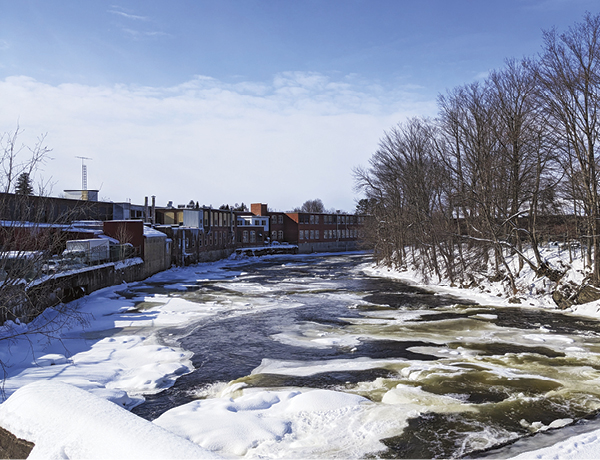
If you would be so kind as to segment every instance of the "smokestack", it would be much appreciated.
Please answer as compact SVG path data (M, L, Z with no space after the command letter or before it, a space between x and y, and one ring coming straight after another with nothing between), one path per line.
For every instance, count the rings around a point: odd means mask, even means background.
M146 195L144 205L144 222L148 222L149 218L149 209L148 198Z
M152 196L151 215L151 222L153 226L156 222L155 203L155 196Z

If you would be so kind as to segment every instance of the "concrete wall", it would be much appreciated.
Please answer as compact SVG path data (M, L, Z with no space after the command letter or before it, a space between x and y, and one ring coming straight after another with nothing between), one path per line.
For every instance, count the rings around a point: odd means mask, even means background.
M171 267L171 240L166 237L166 234L165 237L151 237L145 238L143 258L144 260L144 278L167 269Z
M204 251L198 254L198 262L210 262L219 260L224 259L230 256L235 250L234 248L227 248L225 249L219 249Z
M59 274L37 285L32 289L28 291L28 297L31 304L28 310L31 314L26 314L23 320L29 321L46 308L54 306L60 303L74 300L95 291L109 286L143 280L145 276L144 263L140 257L125 262L109 263L88 268L75 273Z

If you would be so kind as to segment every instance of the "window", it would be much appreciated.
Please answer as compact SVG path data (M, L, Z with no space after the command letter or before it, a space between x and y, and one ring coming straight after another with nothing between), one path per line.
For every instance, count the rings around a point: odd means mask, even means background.
M256 232L254 231L250 231L250 243L255 243L256 241Z
M283 215L279 215L278 218L278 222L279 224L283 224Z
M261 220L261 224L263 227L266 226L266 220Z
M300 230L299 233L299 239L304 239L304 230Z
M271 218L271 222L272 224L276 224L277 222L277 217L276 215L272 215Z
M319 230L315 230L315 239L317 239L318 241L319 237Z
M248 231L246 230L243 231L243 235L242 242L244 243L248 243L249 239L248 238Z
M284 231L280 230L278 232L278 237L279 241L283 241L283 232Z
M310 215L310 221L309 219L310 224L314 224L314 217L315 217L314 215Z
M272 231L271 234L271 238L273 241L277 240L277 231Z
M314 230L310 230L310 238L311 240L314 239Z
M318 224L319 224L319 216L317 215L315 215L315 222L313 223Z

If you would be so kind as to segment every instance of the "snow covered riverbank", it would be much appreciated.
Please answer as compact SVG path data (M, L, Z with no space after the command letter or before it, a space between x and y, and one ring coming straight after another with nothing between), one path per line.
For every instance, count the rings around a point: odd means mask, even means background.
M243 273L244 261L230 260L171 270L160 274L143 283L107 288L82 299L78 307L88 321L84 326L74 317L57 341L33 332L33 325L13 325L14 330L31 331L31 336L0 343L0 357L7 363L5 393L9 400L0 405L0 426L11 429L18 435L37 442L32 458L106 458L108 453L97 446L107 444L143 443L144 435L172 437L173 453L191 449L190 457L222 456L228 458L274 457L314 458L317 452L326 457L362 458L366 452L376 452L384 447L379 440L401 430L408 414L399 415L400 406L374 404L364 397L339 391L295 388L272 391L244 387L243 382L203 389L208 397L170 410L153 423L142 421L128 432L130 414L99 402L108 400L128 409L140 402L143 396L169 387L178 377L193 369L189 353L172 345L157 341L155 333L167 327L182 327L198 319L247 315L261 310L294 308L294 303L276 296L272 301L249 302L247 296L261 287L250 282L236 283L235 289L241 293L226 302L194 301L189 297L166 295L164 288L173 292L193 291L204 281L224 280L220 288L233 289L225 281ZM473 299L483 304L511 305L506 298L497 297L492 284L477 292L437 284L431 289ZM598 448L593 433L587 433L585 439L574 439L549 451L529 454L525 458L577 451L583 445L592 450ZM101 435L99 425L74 421L85 419L86 406L108 415L119 429ZM268 374L298 373L299 362L293 370L284 366L295 363L264 362L261 369L269 368ZM372 274L416 279L416 273L393 273L383 269L363 266ZM139 457L169 458L168 450L151 449L149 441ZM535 294L521 305L553 307L546 296ZM309 341L314 346L324 346L338 339L324 335ZM366 368L365 360L337 360L334 365L347 367L353 364ZM59 437L59 420L73 432L71 437ZM327 287L326 279L314 278L309 287L317 289ZM31 420L56 420L54 431ZM286 262L292 272L306 258L298 255L297 264ZM46 392L53 394L56 401L44 402ZM303 288L297 281L289 280L294 289ZM389 395L402 396L397 389Z
M447 280L439 280L433 273L425 277L422 272L412 267L407 267L401 270L390 269L386 267L369 265L365 267L365 272L371 275L397 279L415 285L423 286L432 291L452 295L484 305L503 306L518 306L554 309L558 308L552 297L556 284L544 277L539 277L526 263L518 273L515 283L520 292L513 296L509 294L508 284L506 280L493 282L486 277L480 276L467 288L454 286ZM566 272L560 283L581 284L588 273L584 268L581 258L569 262L569 251L561 250L558 244L550 244L540 249L541 255L552 267ZM564 312L600 319L600 301L578 305L574 305ZM516 273L517 257L510 262L512 271ZM525 255L534 256L525 251Z

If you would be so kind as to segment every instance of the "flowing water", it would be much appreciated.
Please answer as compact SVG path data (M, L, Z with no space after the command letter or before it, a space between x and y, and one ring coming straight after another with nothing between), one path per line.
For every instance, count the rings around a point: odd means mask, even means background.
M388 450L377 455L386 458L412 458L500 456L504 453L496 448L524 438L530 445L546 441L550 433L589 428L600 407L600 322L547 310L481 306L406 285L397 281L366 276L359 268L370 259L366 255L348 254L331 256L280 256L233 264L215 280L201 281L187 280L187 290L168 292L168 286L141 284L138 291L167 293L194 302L232 306L220 313L179 330L164 330L162 338L193 352L194 371L179 378L173 387L149 398L133 412L152 420L167 410L206 395L202 390L220 382L243 382L246 386L269 389L286 388L323 388L358 394L380 404L403 405L407 417L403 430L383 440Z

